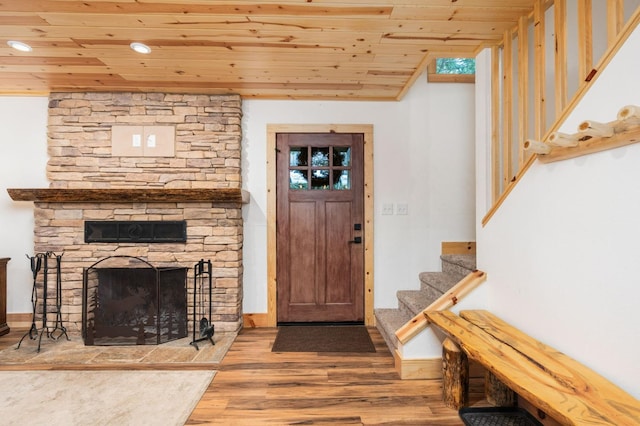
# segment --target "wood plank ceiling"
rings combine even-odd
[[[123,1],[101,0],[0,0],[0,94],[41,94],[64,91],[127,91],[195,93],[237,93],[246,98],[295,99],[397,100],[404,94],[433,58],[441,56],[472,56],[481,46],[499,41],[506,30],[515,26],[519,17],[532,11],[534,0],[287,0],[278,2],[265,0],[127,0]],[[18,40],[32,45],[32,52],[19,52],[6,45],[7,40]],[[143,56],[128,47],[135,40],[151,46],[152,53]]]

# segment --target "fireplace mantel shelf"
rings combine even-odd
[[[125,203],[138,202],[183,202],[244,203],[249,203],[249,194],[246,190],[225,188],[215,189],[193,188],[179,189],[152,188],[106,189],[79,189],[57,188],[8,188],[7,192],[14,201],[24,201],[62,203],[83,203],[87,202],[94,203],[116,203],[121,202]]]

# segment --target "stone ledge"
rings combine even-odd
[[[171,189],[154,188],[118,189],[111,188],[107,189],[32,188],[18,189],[10,187],[7,191],[14,201],[53,202],[79,203],[88,202],[203,202],[226,203],[241,203],[245,204],[249,202],[249,194],[246,190],[230,188],[208,189],[199,188]]]

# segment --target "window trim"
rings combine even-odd
[[[475,83],[475,74],[440,74],[436,72],[436,60],[444,57],[437,57],[432,59],[429,63],[427,67],[427,78],[429,82],[456,83]],[[465,56],[458,56],[461,58],[465,58]]]

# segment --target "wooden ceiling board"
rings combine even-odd
[[[246,98],[277,99],[323,99],[396,100],[402,97],[431,60],[440,56],[472,56],[480,47],[498,42],[506,30],[516,27],[519,16],[531,14],[534,0],[288,0],[277,2],[268,0],[180,1],[176,0],[82,1],[60,0],[1,0],[0,8],[0,93],[25,94],[65,91],[141,91],[195,93],[237,93]],[[28,42],[34,49],[28,53],[15,51],[6,45],[7,39]],[[132,41],[141,41],[153,48],[150,55],[141,55],[128,48]]]
[[[513,28],[513,21],[520,15],[511,13],[507,19],[499,20],[491,16],[491,11],[486,11],[486,19],[477,19],[483,15],[472,15],[468,19],[456,16],[439,19],[428,13],[421,19],[412,18],[386,19],[330,17],[309,17],[289,16],[285,17],[261,16],[240,17],[229,15],[218,16],[206,18],[192,15],[176,18],[170,15],[97,15],[86,14],[81,17],[65,14],[42,14],[44,23],[34,24],[16,24],[20,25],[31,25],[45,32],[48,26],[73,28],[78,26],[80,31],[88,27],[107,28],[111,31],[117,31],[121,28],[136,29],[142,27],[146,29],[165,29],[175,34],[176,30],[187,31],[191,30],[220,31],[282,31],[286,30],[312,32],[351,32],[355,31],[376,32],[381,30],[415,32],[419,31],[436,32],[470,31],[484,33]],[[110,23],[108,27],[104,27],[106,22]],[[17,25],[11,23],[5,25]]]

